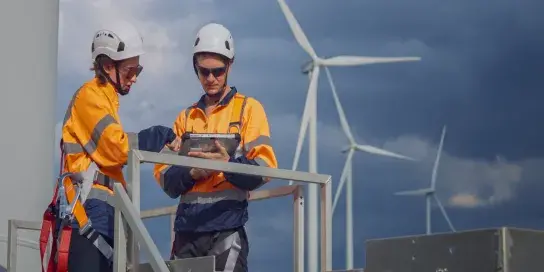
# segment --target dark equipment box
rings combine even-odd
[[[466,231],[453,233],[445,233],[394,238],[367,240],[366,245],[366,263],[365,272],[544,272],[544,231],[541,231],[505,227],[501,228]]]

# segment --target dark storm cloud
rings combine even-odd
[[[498,1],[490,5],[485,1],[468,1],[441,3],[430,1],[387,1],[346,1],[341,4],[331,1],[316,3],[308,1],[287,1],[319,55],[356,54],[387,56],[418,55],[424,57],[421,63],[375,65],[355,68],[333,68],[332,72],[348,115],[366,137],[381,139],[406,134],[417,134],[429,139],[445,122],[450,126],[452,138],[457,139],[448,146],[456,154],[468,156],[490,157],[499,151],[515,158],[543,154],[544,146],[536,141],[535,135],[540,131],[535,125],[541,112],[539,104],[544,96],[540,90],[544,87],[544,78],[539,76],[543,70],[544,22],[538,11],[544,9],[544,3],[537,1]],[[253,67],[262,67],[263,74],[269,74],[272,82],[266,82],[272,94],[260,94],[271,112],[288,111],[300,114],[308,82],[300,73],[300,65],[309,58],[295,43],[275,50],[287,52],[291,59],[258,64],[253,62]],[[261,1],[257,3],[230,1],[219,8],[236,10],[240,16],[234,21],[226,17],[222,19],[233,28],[238,38],[251,37],[294,39],[276,1]],[[337,123],[337,118],[330,102],[329,85],[322,79],[319,98],[326,101],[320,104],[320,119],[328,123]],[[283,78],[276,83],[273,78]]]

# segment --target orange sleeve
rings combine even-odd
[[[114,109],[105,95],[87,86],[86,89],[81,90],[74,100],[71,119],[73,126],[73,132],[85,151],[97,165],[106,168],[121,167],[126,163],[130,147],[138,149],[137,134],[131,133],[125,133],[120,123],[113,117]]]
[[[252,98],[248,98],[247,120],[245,121],[242,138],[244,141],[244,149],[246,153],[246,158],[254,160],[261,166],[267,166],[273,168],[277,168],[278,166],[277,160],[272,146],[271,145],[270,130],[266,114],[264,108],[260,102]]]

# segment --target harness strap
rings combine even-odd
[[[247,101],[248,97],[240,94],[236,94],[233,98],[233,107],[229,124],[227,131],[229,133],[241,133],[243,122],[243,115],[244,111]],[[196,107],[196,103],[185,110],[185,118],[184,127],[186,132],[192,132],[193,128],[189,121],[189,118],[192,112],[197,106]],[[238,130],[233,132],[230,128],[235,128]]]
[[[58,234],[56,231],[57,211],[56,203],[58,195],[58,183],[55,187],[54,193],[51,201],[44,213],[43,216],[42,226],[40,232],[40,255],[42,262],[42,272],[58,272],[56,259],[57,251],[57,242]],[[64,155],[63,148],[63,142],[61,138],[60,144],[61,152],[59,176],[62,174],[63,170]]]
[[[72,233],[72,228],[70,223],[63,225],[60,231],[60,235],[58,239],[58,249],[56,258],[57,262],[57,272],[68,272],[68,262],[71,237]]]
[[[94,175],[93,182],[93,184],[96,184],[101,185],[108,188],[108,189],[113,190],[114,185],[116,181],[108,176],[102,173],[103,172],[96,171]]]
[[[247,101],[247,97],[242,95],[236,95],[233,97],[234,101],[233,108],[229,125],[228,130],[229,133],[237,133],[241,134],[242,125],[243,119],[243,112]],[[236,132],[232,132],[230,128],[236,128],[237,130]]]
[[[113,249],[108,243],[103,236],[98,233],[97,231],[92,228],[90,228],[81,235],[85,236],[88,240],[90,240],[95,247],[101,252],[103,256],[111,262],[113,262],[113,256],[114,252]]]
[[[40,255],[42,262],[42,272],[56,272],[55,254],[57,251],[57,247],[55,231],[55,227],[54,223],[56,218],[54,213],[50,212],[49,209],[45,211],[43,218],[42,227],[40,233]]]
[[[62,219],[59,231],[56,231],[56,225],[59,219],[57,203],[59,188],[58,182],[54,190],[53,199],[44,213],[40,237],[40,254],[42,262],[42,272],[68,272],[68,258],[70,250],[70,244],[72,232],[72,222]],[[92,226],[79,199],[77,199],[75,205],[74,214],[80,226],[80,235],[84,236],[91,241],[94,246],[111,262],[113,262],[113,249],[107,242]],[[99,184],[107,187],[111,189],[114,183],[114,180],[99,172],[94,175],[94,184]],[[75,191],[72,183],[69,181],[62,184],[71,189],[66,191],[66,197],[70,198],[70,192],[72,200],[68,199],[70,204],[75,199]],[[59,176],[62,175],[64,168],[64,160],[65,154],[63,148],[63,141],[61,138],[61,158]],[[78,219],[83,218],[84,224]]]

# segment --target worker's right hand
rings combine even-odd
[[[193,168],[190,170],[190,174],[192,178],[196,181],[202,180],[208,178],[214,172],[210,170],[206,170],[198,168]]]
[[[176,138],[176,135],[171,128],[166,127],[161,125],[156,125],[158,126],[153,126],[143,130],[138,133],[138,149],[146,151],[156,152],[160,152],[166,144],[173,142]]]

